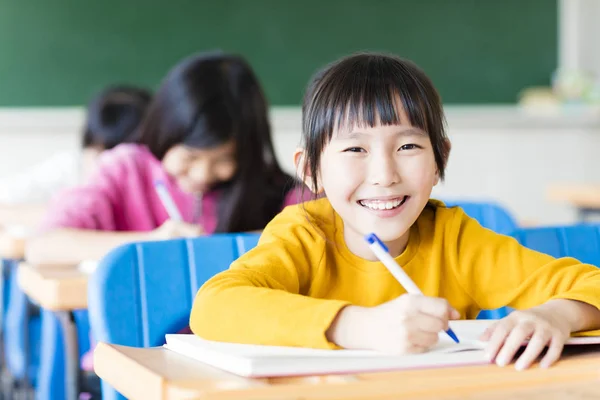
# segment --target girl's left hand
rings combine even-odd
[[[540,367],[547,368],[559,359],[565,343],[569,338],[571,330],[568,321],[555,313],[551,313],[546,309],[534,309],[514,311],[506,317],[495,323],[487,329],[480,339],[488,342],[486,350],[487,355],[491,361],[495,361],[497,365],[504,366],[510,363],[519,349],[528,340],[526,348],[515,363],[515,369],[520,370],[528,368],[537,358],[547,346],[548,350],[540,363]]]

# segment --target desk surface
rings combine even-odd
[[[557,185],[559,184],[549,187],[547,193],[547,197],[552,201],[569,203],[577,208],[600,209],[600,185],[587,184],[587,185],[582,184],[578,185]]]
[[[572,350],[579,353],[568,354],[554,367],[546,370],[535,367],[519,373],[511,367],[500,368],[492,365],[426,370],[401,371],[380,373],[311,377],[256,379],[247,379],[222,371],[160,347],[145,349],[99,343],[94,354],[94,365],[96,373],[128,398],[135,399],[208,399],[215,400],[254,399],[268,400],[273,399],[397,399],[434,399],[449,400],[468,399],[499,400],[503,399],[532,400],[595,399],[600,397],[600,347],[593,347],[594,351],[582,353],[582,348]]]
[[[54,311],[66,311],[87,308],[87,296],[88,274],[75,266],[55,267],[44,267],[38,268],[26,263],[21,263],[18,268],[18,284],[29,297],[43,308]]]
[[[20,260],[24,258],[25,252],[26,236],[22,235],[16,235],[6,230],[0,230],[0,257],[8,259]]]

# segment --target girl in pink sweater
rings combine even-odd
[[[138,131],[136,144],[124,144],[104,153],[88,183],[62,192],[51,204],[39,235],[28,243],[26,260],[39,265],[76,264],[84,260],[101,258],[114,247],[128,242],[196,236],[216,232],[241,232],[261,230],[285,206],[300,201],[299,192],[292,178],[283,172],[276,160],[272,144],[265,97],[258,81],[250,66],[239,56],[220,53],[195,55],[182,61],[169,72],[156,94]],[[183,221],[171,220],[155,190],[156,181],[163,181],[178,209]]]

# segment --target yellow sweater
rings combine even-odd
[[[336,347],[327,341],[325,333],[340,309],[346,305],[375,306],[395,298],[406,292],[381,263],[362,259],[350,252],[343,239],[343,222],[325,198],[300,205],[287,207],[265,229],[257,246],[234,262],[229,270],[219,274],[205,283],[196,296],[190,318],[192,332],[206,339],[231,342],[323,348]],[[482,227],[459,208],[446,208],[441,202],[431,201],[411,229],[407,249],[395,259],[426,295],[446,298],[461,314],[462,318],[474,318],[481,309],[494,309],[505,305],[520,309],[530,308],[555,298],[579,300],[600,308],[600,269],[571,258],[557,259],[525,248],[512,238],[495,233]]]

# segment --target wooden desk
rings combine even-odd
[[[87,308],[87,299],[88,273],[75,266],[54,267],[36,267],[26,263],[20,263],[17,271],[19,285],[31,300],[43,308],[54,312],[60,322],[64,339],[65,349],[65,380],[67,399],[72,400],[79,399],[79,356],[77,327],[71,311]]]
[[[20,235],[15,235],[11,233],[11,231],[4,230],[0,230],[0,257],[5,259],[20,260],[24,259],[25,252],[26,236]]]
[[[547,192],[547,197],[551,200],[557,202],[561,202],[570,204],[578,210],[579,218],[584,221],[589,215],[596,213],[600,213],[600,185],[585,185],[555,185],[549,188]]]
[[[38,268],[27,263],[20,263],[18,269],[18,281],[19,285],[29,298],[42,307],[49,310],[56,311],[68,311],[87,308],[87,294],[88,274],[73,266],[55,267],[42,267]]]
[[[145,349],[99,343],[94,354],[95,372],[129,399],[199,399],[222,400],[249,399],[304,399],[431,399],[449,400],[468,399],[497,400],[510,399],[552,400],[600,398],[600,347],[589,348],[582,354],[582,348],[571,349],[555,367],[546,370],[535,367],[519,373],[511,367],[500,368],[493,365],[427,370],[400,371],[380,373],[311,377],[259,379],[247,379],[222,371],[160,347]]]

